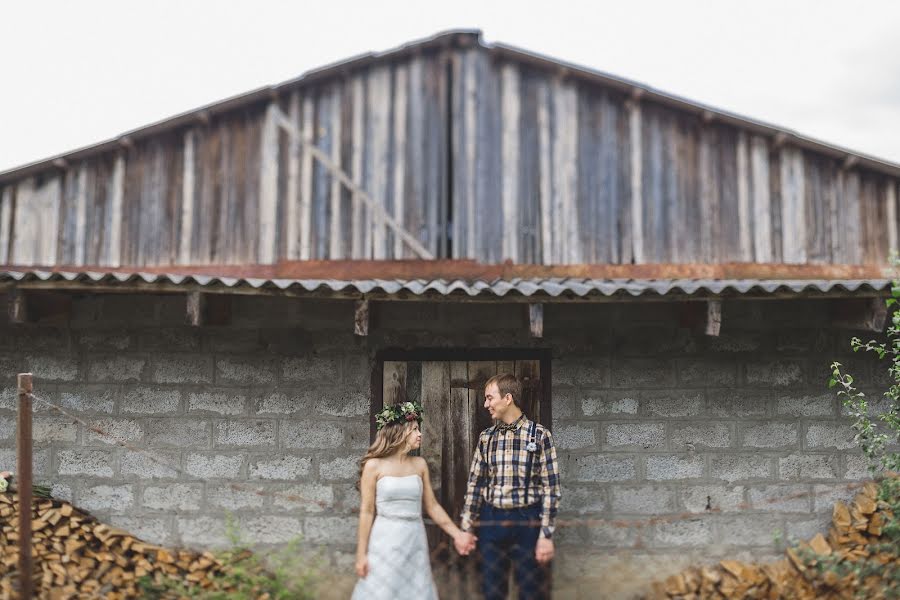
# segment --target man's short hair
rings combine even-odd
[[[492,384],[497,384],[501,399],[508,394],[512,395],[513,401],[516,406],[519,406],[521,390],[521,385],[518,379],[513,375],[509,373],[500,373],[488,379],[485,384],[485,389]]]

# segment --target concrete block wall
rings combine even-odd
[[[887,382],[877,364],[849,351],[851,332],[831,330],[824,301],[726,301],[721,335],[713,339],[682,323],[683,308],[669,303],[546,306],[544,340],[530,339],[523,307],[397,302],[375,306],[370,337],[352,336],[352,303],[235,297],[230,326],[193,329],[184,325],[184,300],[176,296],[87,296],[76,299],[69,323],[0,324],[0,468],[14,467],[15,372],[34,371],[36,392],[87,420],[88,427],[38,405],[35,419],[36,473],[63,497],[154,542],[205,546],[225,543],[226,515],[233,515],[248,540],[275,544],[299,535],[327,549],[347,569],[355,538],[357,495],[354,486],[358,459],[368,443],[370,369],[375,350],[387,347],[550,347],[553,352],[553,431],[559,451],[564,491],[557,565],[562,580],[610,586],[609,573],[624,574],[627,556],[676,568],[672,558],[708,560],[723,556],[765,558],[775,554],[774,533],[805,538],[826,528],[833,500],[853,494],[842,488],[868,475],[836,396],[825,387],[831,361],[842,360],[870,392]],[[153,454],[153,458],[117,446],[90,428],[96,427]]]

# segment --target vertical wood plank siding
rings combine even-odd
[[[708,118],[678,110],[573,76],[570,72],[546,70],[497,55],[482,47],[432,49],[325,78],[250,106],[199,118],[194,122],[0,186],[0,265],[133,266],[271,263],[287,259],[409,259],[417,257],[376,212],[367,208],[301,145],[294,142],[278,124],[281,113],[437,257],[538,264],[704,262],[883,264],[898,243],[898,180]]]

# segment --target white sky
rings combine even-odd
[[[451,28],[481,28],[487,41],[503,42],[645,83],[662,90],[782,126],[819,139],[900,163],[900,1],[837,2],[820,0],[664,1],[642,0],[547,2],[493,0],[268,2],[191,1],[187,0],[16,2],[9,0],[0,4],[0,82],[0,171],[103,140],[133,128],[260,86],[292,79],[306,70],[371,50],[383,50]]]

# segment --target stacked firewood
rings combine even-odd
[[[878,499],[878,485],[868,482],[849,505],[839,502],[834,506],[832,524],[828,536],[818,534],[811,540],[786,549],[786,558],[771,564],[749,564],[726,559],[715,565],[691,568],[654,585],[651,599],[773,599],[790,598],[802,600],[853,598],[885,598],[891,588],[897,593],[900,581],[900,557],[897,553],[897,545],[882,537],[886,525],[896,519],[889,504]]]
[[[111,600],[141,597],[140,580],[146,578],[157,581],[167,576],[203,588],[212,587],[214,578],[226,569],[215,556],[208,552],[175,551],[143,542],[123,530],[110,527],[68,503],[53,499],[35,499],[32,505],[33,553],[35,586],[40,598],[59,599],[104,597]],[[0,493],[0,598],[15,598],[18,578],[18,499],[14,493]]]

